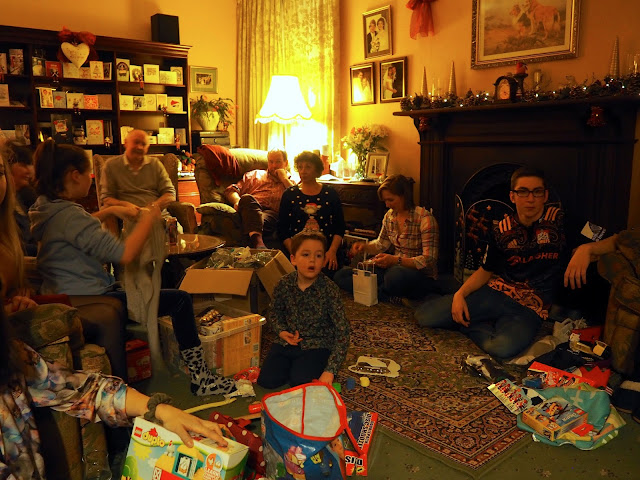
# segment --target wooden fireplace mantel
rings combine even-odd
[[[453,259],[454,199],[474,174],[487,167],[502,163],[512,163],[537,167],[545,172],[549,184],[560,196],[563,206],[568,213],[591,221],[606,228],[611,232],[626,228],[629,209],[636,123],[640,98],[620,96],[530,103],[497,104],[397,112],[393,115],[412,117],[420,138],[420,204],[432,208],[440,226],[441,236],[440,270],[446,272],[452,271]],[[602,108],[605,124],[601,126],[589,126],[587,122],[591,116],[593,106]]]

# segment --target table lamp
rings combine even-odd
[[[300,86],[299,80],[296,76],[286,75],[272,75],[270,87],[265,101],[260,111],[256,116],[255,123],[264,123],[275,122],[281,124],[289,124],[301,120],[309,120],[311,117],[311,112],[302,94]]]

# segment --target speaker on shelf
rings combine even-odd
[[[179,31],[179,17],[170,15],[160,14],[151,15],[152,41],[175,44],[180,44]]]

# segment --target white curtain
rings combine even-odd
[[[245,147],[263,149],[282,144],[285,134],[287,150],[291,155],[305,149],[309,150],[318,149],[325,144],[339,151],[339,135],[334,136],[334,132],[340,132],[339,99],[337,94],[339,55],[339,15],[338,0],[238,0],[237,16],[238,26],[237,98],[238,108],[237,128],[238,142]],[[255,124],[254,120],[266,97],[273,74],[295,75],[300,79],[301,90],[312,112],[312,120],[284,126],[275,123]]]

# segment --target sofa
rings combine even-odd
[[[103,424],[81,421],[62,412],[56,412],[49,408],[34,408],[34,414],[41,439],[41,452],[43,456],[48,480],[81,480],[85,478],[100,478],[100,472],[109,472],[105,434]],[[70,368],[99,371],[110,374],[111,370],[108,358],[103,347],[91,344],[85,344],[80,320],[74,308],[63,304],[46,304],[9,315],[9,321],[16,336],[25,343],[35,349],[47,361],[58,362]]]
[[[227,149],[235,158],[239,167],[239,175],[221,175],[217,184],[207,166],[204,157],[199,153],[194,154],[195,162],[195,168],[194,173],[200,196],[201,203],[197,210],[202,216],[199,229],[199,233],[219,236],[225,239],[225,246],[248,246],[248,237],[242,234],[240,226],[240,219],[235,210],[225,198],[224,191],[228,186],[241,180],[245,173],[257,169],[267,169],[268,164],[267,157],[267,151],[241,148]],[[279,244],[275,238],[265,238],[265,244],[271,248],[278,248]]]
[[[621,231],[616,240],[617,251],[601,256],[598,262],[598,273],[612,284],[607,309],[603,341],[611,346],[612,360],[612,367],[618,372],[630,376],[640,373],[640,229]]]

